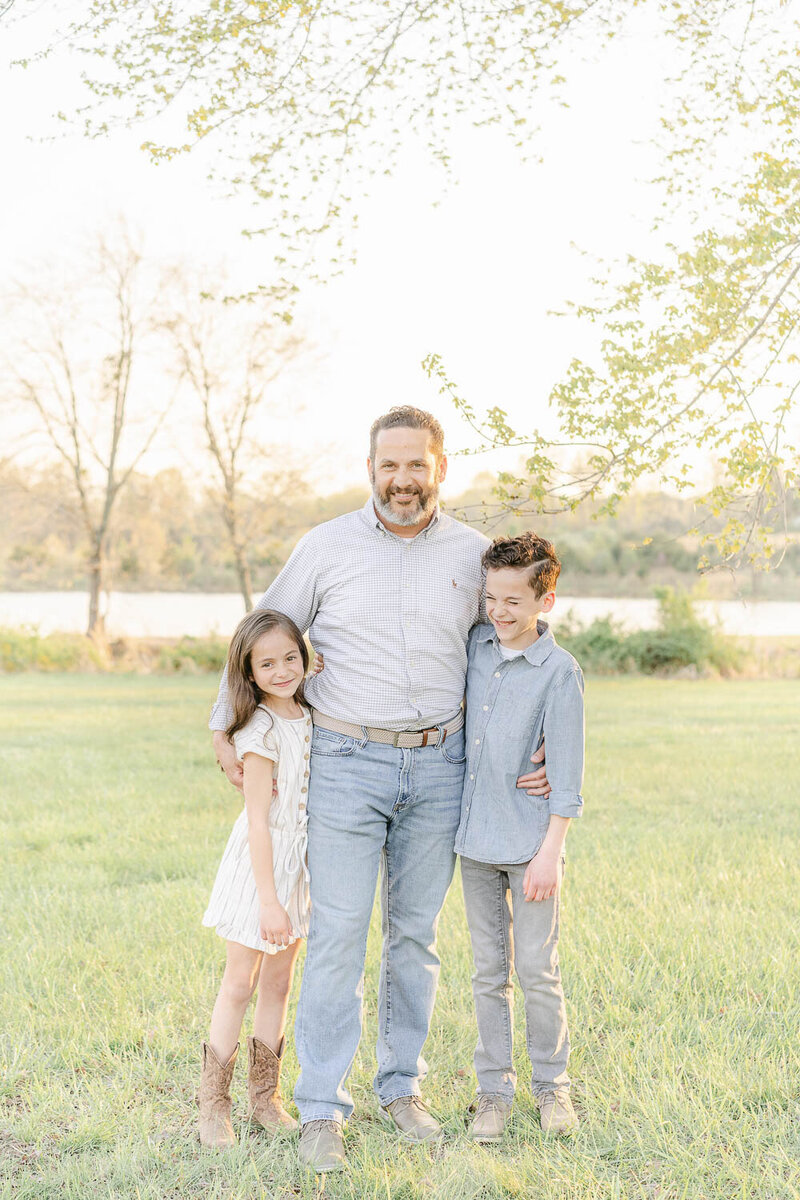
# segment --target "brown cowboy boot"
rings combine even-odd
[[[255,1037],[247,1037],[249,1069],[248,1089],[249,1097],[249,1119],[271,1133],[297,1129],[297,1121],[283,1109],[279,1078],[285,1039],[281,1039],[276,1053],[263,1041]]]
[[[202,1145],[217,1149],[226,1149],[236,1145],[236,1138],[231,1121],[231,1106],[230,1085],[239,1048],[238,1044],[225,1065],[220,1064],[211,1046],[204,1041],[202,1055],[202,1074],[197,1096],[199,1108],[199,1134]]]

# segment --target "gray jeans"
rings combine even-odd
[[[467,919],[471,936],[474,963],[473,992],[479,1036],[474,1057],[479,1093],[497,1093],[512,1101],[517,1078],[513,1065],[513,988],[512,973],[515,968],[524,996],[528,1052],[532,1067],[531,1087],[537,1098],[557,1087],[568,1087],[569,1036],[558,959],[560,890],[551,900],[525,902],[522,886],[526,865],[491,865],[461,857],[461,870]]]

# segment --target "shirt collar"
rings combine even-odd
[[[543,664],[556,646],[555,637],[547,622],[541,619],[537,619],[538,639],[525,649],[522,655],[531,666],[538,666]],[[480,625],[476,636],[477,640],[483,642],[493,641],[496,653],[500,657],[499,641],[494,627],[490,624]]]
[[[400,535],[392,534],[378,517],[375,511],[372,496],[370,496],[361,511],[361,515],[368,525],[382,533],[392,536],[399,537]],[[438,501],[428,525],[414,537],[427,536],[433,532],[440,523],[440,506]]]

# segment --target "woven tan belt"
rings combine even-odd
[[[464,714],[462,709],[448,724],[417,731],[396,731],[359,725],[336,719],[321,713],[317,710],[312,710],[312,719],[314,724],[327,730],[362,740],[366,734],[368,740],[401,748],[414,748],[443,743],[447,737],[462,728],[464,724]]]

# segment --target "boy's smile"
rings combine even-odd
[[[525,649],[538,639],[537,620],[540,614],[550,612],[556,598],[553,590],[537,596],[529,581],[530,568],[502,567],[487,570],[486,593],[486,604],[487,616],[494,626],[501,644],[510,649]]]

